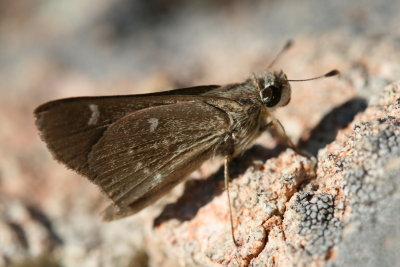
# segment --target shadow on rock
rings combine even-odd
[[[177,219],[180,221],[186,221],[192,219],[197,213],[200,208],[206,205],[216,196],[217,196],[224,192],[224,168],[222,165],[218,170],[208,178],[203,180],[188,180],[185,184],[185,188],[181,197],[174,203],[168,204],[161,213],[155,220],[153,225],[157,226],[171,219]],[[279,146],[272,150],[267,149],[259,145],[255,145],[241,155],[233,159],[229,164],[231,182],[246,171],[250,166],[254,165],[254,160],[259,160],[263,162],[272,157],[276,157],[280,153],[286,148]]]
[[[323,117],[317,126],[311,131],[310,136],[307,140],[303,140],[299,142],[298,147],[308,152],[316,157],[319,150],[335,140],[336,137],[339,130],[345,128],[348,124],[352,122],[355,116],[359,113],[365,110],[367,106],[366,100],[362,98],[354,98],[349,100],[341,105],[333,109]]]

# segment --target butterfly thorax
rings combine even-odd
[[[228,131],[224,138],[224,143],[220,144],[222,153],[230,153],[234,156],[239,154],[248,148],[252,143],[261,133],[265,128],[269,114],[275,108],[287,105],[290,100],[291,89],[286,76],[282,71],[278,72],[265,72],[257,76],[254,75],[242,83],[232,84],[220,87],[203,95],[224,98],[219,103],[217,100],[217,105],[224,105],[216,107],[223,111],[229,121]]]
[[[227,107],[223,107],[225,114],[229,121],[229,127],[220,146],[219,153],[222,154],[229,154],[236,156],[248,148],[254,140],[261,134],[261,130],[266,123],[267,108],[263,104],[260,99],[259,92],[250,79],[240,84],[233,84],[222,87],[205,94],[208,96],[214,96],[229,99],[229,103],[235,102]],[[216,105],[224,104],[222,103],[217,103]]]

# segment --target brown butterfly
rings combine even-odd
[[[103,213],[103,218],[108,221],[122,218],[136,213],[160,198],[208,159],[217,156],[225,157],[225,181],[228,188],[229,175],[228,164],[230,159],[247,149],[257,137],[271,125],[280,122],[272,118],[271,111],[288,104],[290,100],[291,92],[289,81],[304,81],[302,80],[288,80],[285,74],[281,72],[265,72],[259,75],[254,75],[244,82],[220,86],[215,85],[199,86],[149,94],[69,98],[52,101],[39,106],[34,112],[36,119],[36,124],[42,138],[56,159],[98,185],[113,202]],[[334,70],[314,79],[337,75],[338,71]],[[295,146],[288,139],[290,146]]]

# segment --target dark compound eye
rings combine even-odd
[[[281,98],[281,88],[278,87],[274,85],[271,85],[261,90],[261,92],[262,102],[268,107],[272,107],[276,106],[279,102]]]

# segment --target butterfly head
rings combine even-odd
[[[291,94],[291,87],[285,74],[281,71],[272,73],[267,71],[256,78],[256,85],[259,91],[261,101],[265,106],[269,108],[273,108],[285,106],[290,102]]]

